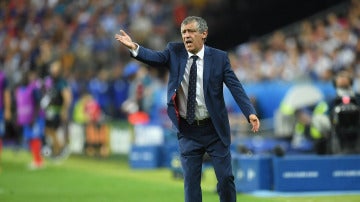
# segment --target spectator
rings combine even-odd
[[[45,133],[47,138],[51,139],[51,153],[53,157],[61,157],[61,155],[67,154],[68,133],[67,129],[67,125],[69,121],[69,109],[71,104],[72,96],[66,80],[65,81],[61,75],[62,67],[61,61],[56,61],[50,64],[50,76],[45,79],[45,91],[44,96],[41,101],[41,106],[45,112],[45,118],[46,122],[45,127]],[[65,141],[62,143],[59,138],[57,134],[59,127],[63,127]]]
[[[336,89],[336,95],[331,106],[331,119],[333,124],[335,134],[334,138],[338,140],[340,148],[339,149],[333,148],[334,152],[347,153],[359,153],[360,151],[359,145],[360,113],[359,95],[356,94],[353,89],[353,79],[350,73],[345,71],[340,71],[335,77],[333,82]]]
[[[105,69],[101,69],[96,76],[90,80],[88,87],[88,92],[93,96],[96,101],[100,106],[101,109],[106,115],[111,116],[114,114],[113,107],[112,93],[110,83],[109,71]]]
[[[6,122],[9,122],[11,118],[11,97],[9,88],[8,88],[6,79],[5,75],[1,70],[0,72],[0,173],[1,171],[1,156],[3,143],[3,139],[6,133]]]
[[[28,142],[30,150],[32,154],[33,158],[29,168],[32,169],[38,169],[43,167],[43,160],[41,155],[42,141],[44,129],[45,122],[43,118],[40,113],[39,100],[40,102],[40,88],[36,84],[36,80],[32,79],[34,73],[30,72],[25,72],[24,76],[19,84],[15,90],[16,114],[16,124],[21,128],[18,128],[19,132],[23,135],[23,139]]]

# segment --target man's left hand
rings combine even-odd
[[[258,131],[260,127],[260,122],[258,118],[255,114],[251,114],[250,116],[249,114],[249,119],[252,126],[252,131],[254,132],[258,132]]]

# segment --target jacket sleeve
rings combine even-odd
[[[256,114],[255,108],[253,106],[239,79],[237,78],[230,65],[229,59],[226,54],[224,57],[224,82],[230,91],[236,102],[247,119],[249,122],[249,115],[252,114]]]
[[[170,50],[170,46],[169,43],[165,49],[161,51],[157,51],[140,46],[139,47],[138,53],[136,57],[132,56],[133,57],[137,60],[142,62],[151,66],[167,66],[168,62],[169,62]]]

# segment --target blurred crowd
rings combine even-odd
[[[256,82],[264,80],[268,80],[301,81],[305,80],[316,81],[330,81],[336,73],[342,70],[349,71],[358,80],[360,73],[360,43],[359,39],[360,29],[360,1],[354,0],[349,3],[346,11],[340,12],[337,10],[327,12],[320,16],[303,20],[295,23],[290,30],[276,30],[264,40],[255,40],[239,45],[233,54],[233,66],[240,80],[244,82]]]
[[[0,60],[0,66],[7,76],[8,84],[11,90],[18,84],[26,71],[36,71],[38,78],[43,78],[48,74],[49,64],[55,60],[61,60],[63,77],[68,81],[73,93],[73,104],[86,93],[91,93],[99,103],[106,114],[112,117],[122,117],[123,113],[119,106],[127,99],[128,85],[127,79],[140,69],[139,64],[130,64],[130,58],[125,50],[117,45],[114,39],[114,35],[120,29],[129,30],[137,42],[155,48],[164,48],[166,41],[175,39],[178,35],[179,26],[183,18],[187,15],[189,11],[198,12],[206,1],[196,0],[185,3],[181,1],[141,0],[132,1],[92,0],[74,1],[68,0],[9,0],[0,2]],[[158,80],[157,73],[147,76],[153,80]],[[148,74],[146,67],[141,67],[144,76]],[[129,68],[124,76],[124,70],[128,64]]]
[[[149,115],[161,113],[165,114],[166,102],[159,99],[163,95],[167,76],[165,69],[151,69],[132,60],[129,56],[128,50],[118,45],[113,35],[123,28],[132,34],[133,40],[145,46],[155,49],[163,49],[168,41],[180,40],[179,28],[182,21],[187,15],[206,15],[206,7],[217,5],[221,1],[213,0],[168,1],[164,0],[126,0],[122,1],[104,0],[82,0],[78,1],[64,0],[6,0],[0,2],[0,68],[5,72],[10,89],[15,87],[20,81],[25,71],[35,71],[40,79],[48,74],[49,64],[55,60],[60,60],[62,64],[62,75],[68,83],[72,92],[72,109],[81,98],[90,94],[98,103],[102,111],[107,117],[124,119],[130,113],[139,110],[147,112]],[[280,29],[261,40],[256,39],[239,45],[233,50],[228,51],[234,71],[242,82],[259,82],[267,80],[302,81],[330,81],[339,70],[349,71],[354,76],[356,89],[360,92],[360,40],[360,1],[352,0],[347,7],[347,11],[339,14],[335,11],[327,13],[324,17],[313,20],[304,20],[296,23],[291,33]]]

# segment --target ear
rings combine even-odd
[[[205,41],[208,35],[208,31],[204,31],[202,34],[202,39]]]

